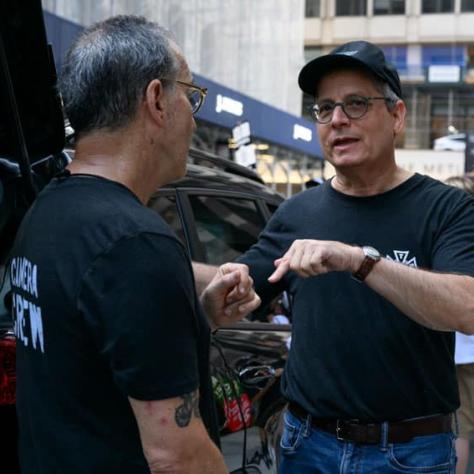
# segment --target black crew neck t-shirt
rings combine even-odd
[[[270,285],[266,279],[274,270],[274,260],[282,256],[296,238],[338,241],[359,246],[368,245],[375,247],[385,258],[421,269],[474,276],[474,199],[464,191],[448,186],[428,177],[416,174],[399,186],[385,193],[368,197],[356,197],[343,194],[333,189],[329,181],[296,195],[282,204],[263,231],[258,243],[238,260],[248,265],[257,291],[265,304],[286,288],[292,297],[292,345],[282,380],[283,394],[317,417],[333,419],[357,419],[371,421],[397,420],[454,411],[459,405],[453,353],[454,333],[431,330],[416,323],[368,286],[355,280],[347,272],[334,272],[302,279],[290,271],[278,284]]]
[[[98,177],[83,175],[72,175],[53,180],[41,193],[25,217],[17,236],[10,260],[10,276],[13,294],[13,310],[17,343],[17,410],[19,419],[21,468],[23,474],[80,474],[140,474],[150,472],[143,454],[136,422],[128,399],[157,400],[179,396],[199,389],[201,414],[210,433],[216,439],[217,433],[213,420],[213,404],[209,373],[209,328],[196,296],[191,265],[183,247],[160,216],[144,206],[130,190],[118,183]]]

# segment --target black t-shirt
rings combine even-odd
[[[157,400],[180,396],[200,388],[202,417],[212,433],[212,395],[209,376],[209,328],[197,300],[190,263],[183,247],[158,215],[141,204],[135,195],[122,185],[102,178],[80,175],[54,179],[42,192],[26,216],[17,235],[10,263],[10,275],[13,292],[13,309],[17,342],[17,407],[20,431],[20,452],[22,473],[140,474],[149,472],[142,450],[137,425],[127,397],[143,400]]]
[[[353,197],[337,192],[328,182],[299,194],[281,205],[256,244],[239,260],[249,265],[259,294],[265,303],[286,288],[293,297],[293,326],[291,350],[282,381],[284,395],[318,417],[372,420],[394,420],[454,411],[459,405],[453,358],[454,333],[431,330],[416,323],[365,284],[357,282],[347,272],[334,272],[304,279],[289,271],[279,284],[271,285],[266,280],[274,269],[274,260],[283,255],[295,239],[333,240],[361,246],[368,245],[375,247],[387,258],[414,267],[474,276],[474,200],[466,193],[424,176],[415,175],[394,189],[373,197]]]

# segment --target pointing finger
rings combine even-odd
[[[272,273],[268,279],[269,283],[275,283],[279,281],[290,268],[289,260],[285,259],[286,258],[282,258],[275,261],[276,270]]]

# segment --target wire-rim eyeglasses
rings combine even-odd
[[[192,110],[192,114],[197,113],[204,101],[208,91],[208,89],[203,87],[198,86],[194,84],[179,80],[176,80],[176,84],[177,83],[186,87],[191,90],[187,94],[188,99],[191,105]]]

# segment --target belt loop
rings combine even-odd
[[[305,420],[304,425],[303,435],[306,439],[307,438],[310,436],[311,432],[312,422],[312,418],[311,414],[308,413]]]
[[[458,420],[457,411],[454,411],[453,415],[454,423],[454,433],[457,439],[458,436],[459,438],[459,424]]]
[[[381,451],[386,452],[388,449],[388,436],[389,424],[388,422],[385,422],[381,423]]]

